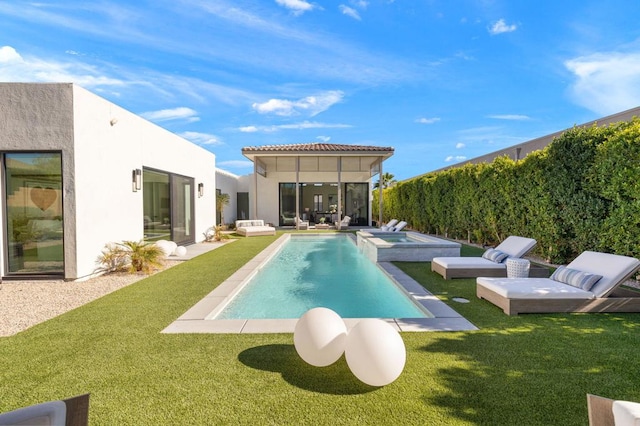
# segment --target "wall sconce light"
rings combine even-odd
[[[134,169],[132,172],[132,188],[133,192],[136,192],[142,189],[142,173],[141,169]]]
[[[199,183],[198,186],[198,196],[199,198],[203,196],[204,194],[204,185],[203,183]]]
[[[110,123],[111,126],[114,126],[118,121],[118,119],[114,117],[115,118],[111,118]]]

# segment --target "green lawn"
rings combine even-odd
[[[586,392],[613,398],[640,401],[640,370],[637,356],[640,345],[640,314],[523,315],[511,318],[492,305],[475,297],[474,279],[445,281],[430,272],[428,263],[398,263],[400,267],[448,303],[453,296],[467,297],[472,303],[451,305],[481,329],[475,332],[402,333],[408,354],[405,369],[396,382],[378,389],[362,384],[351,374],[343,358],[330,367],[318,368],[305,364],[296,354],[290,334],[264,335],[166,335],[159,332],[277,237],[257,237],[241,239],[132,285],[12,337],[0,338],[0,413],[30,404],[91,392],[90,424],[97,425],[331,424],[447,425],[451,424],[520,425],[587,425]]]

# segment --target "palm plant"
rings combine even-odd
[[[161,267],[163,264],[164,253],[161,248],[152,242],[136,241],[124,241],[121,243],[111,243],[106,245],[104,250],[96,261],[101,265],[100,270],[106,272],[128,272],[132,273],[141,272],[149,274],[155,269]]]
[[[230,204],[230,198],[229,194],[225,193],[218,193],[216,197],[216,211],[219,213],[220,217],[220,221],[219,225],[223,225],[224,223],[224,217],[223,215],[224,207]]]
[[[394,178],[394,175],[390,173],[386,172],[380,176],[380,180],[374,184],[374,188],[376,189],[380,187],[380,182],[382,182],[382,187],[383,189],[387,188],[391,186],[397,182]]]

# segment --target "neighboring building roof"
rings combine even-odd
[[[315,154],[320,153],[324,154],[333,153],[351,153],[355,154],[362,153],[367,153],[367,154],[384,152],[391,153],[395,152],[393,147],[385,147],[358,145],[340,144],[316,143],[301,143],[299,144],[270,145],[246,147],[242,148],[243,154],[262,153],[276,153],[280,154],[284,153],[291,154]]]
[[[471,159],[429,172],[430,173],[437,172],[469,164],[489,163],[501,156],[507,156],[514,160],[520,160],[533,151],[541,150],[552,142],[563,133],[573,127],[522,143],[478,157]],[[573,126],[574,127],[590,127],[594,125],[600,125],[602,126],[622,121],[628,121],[637,116],[640,116],[640,107],[635,108],[624,111],[582,124]]]

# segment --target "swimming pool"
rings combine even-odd
[[[320,306],[330,308],[344,318],[423,318],[431,316],[425,309],[412,301],[406,292],[399,287],[378,267],[361,254],[351,238],[345,235],[313,236],[292,235],[288,242],[230,299],[207,317],[214,319],[263,319],[298,318],[308,310]]]
[[[223,282],[215,286],[210,293],[206,295],[163,329],[161,333],[211,333],[215,334],[276,333],[293,333],[299,318],[241,319],[219,319],[214,317],[244,286],[255,275],[274,257],[294,234],[284,233],[279,238],[237,270]],[[378,262],[377,266],[417,304],[432,315],[428,317],[407,318],[399,317],[383,319],[400,332],[422,332],[478,330],[475,326],[452,308],[430,293],[421,285],[391,262]],[[348,330],[361,320],[358,318],[343,318]],[[326,236],[327,234],[306,233],[304,237]],[[347,237],[354,240],[354,235],[348,232]],[[239,244],[238,240],[229,242]]]

